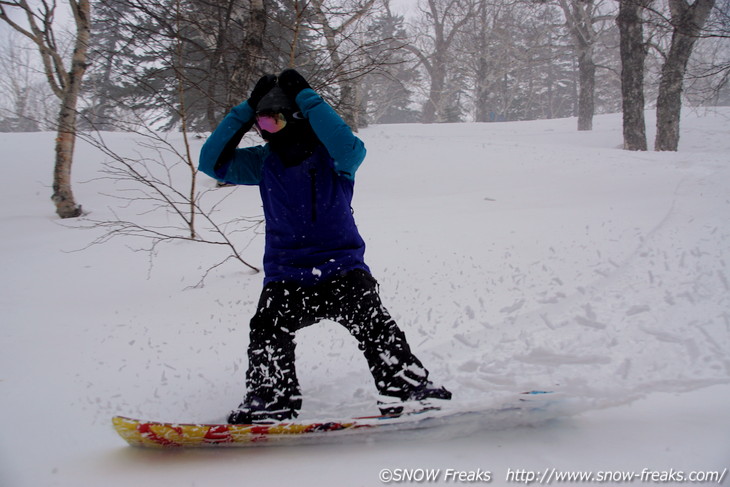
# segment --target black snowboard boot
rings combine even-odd
[[[293,419],[298,415],[298,410],[291,407],[269,407],[259,398],[248,398],[236,409],[230,412],[227,420],[228,424],[268,424]]]
[[[443,386],[437,387],[429,381],[411,391],[406,395],[397,398],[393,396],[392,400],[380,400],[378,404],[382,415],[393,416],[398,416],[403,414],[414,413],[434,409],[439,409],[439,406],[431,400],[450,400],[453,394]]]

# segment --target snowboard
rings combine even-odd
[[[470,423],[470,428],[482,420],[488,420],[494,425],[504,421],[506,425],[517,425],[520,419],[534,422],[539,419],[546,419],[556,403],[556,393],[544,391],[531,391],[520,394],[514,399],[497,406],[478,408],[459,409],[430,407],[400,415],[381,415],[330,421],[318,421],[298,420],[286,422],[259,423],[242,425],[178,423],[152,421],[116,416],[112,418],[113,428],[131,446],[147,448],[251,447],[310,443],[318,439],[334,440],[356,434],[424,429],[456,422],[461,424]]]

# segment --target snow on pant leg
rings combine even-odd
[[[419,360],[411,351],[405,335],[382,304],[378,291],[378,283],[370,274],[362,270],[355,270],[333,280],[330,284],[330,296],[333,301],[330,316],[347,328],[356,339],[367,360],[377,388],[380,394],[406,399],[410,396],[410,392],[428,381],[428,372]]]
[[[301,394],[295,367],[295,332],[298,327],[298,313],[296,298],[296,289],[283,283],[270,283],[263,289],[256,312],[250,322],[250,341],[248,350],[249,366],[246,376],[247,396],[245,403],[263,405],[265,409],[273,411],[280,410],[289,410],[298,411],[301,406]]]

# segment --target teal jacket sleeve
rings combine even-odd
[[[243,136],[253,125],[254,113],[246,101],[232,109],[206,141],[201,150],[199,161],[199,170],[215,179],[234,184],[255,185],[260,182],[264,161],[268,153],[268,148],[264,146],[258,146],[240,149],[236,147]]]
[[[316,135],[324,145],[334,160],[335,170],[345,177],[354,180],[355,173],[365,158],[366,150],[363,142],[353,134],[351,129],[329,104],[327,104],[313,89],[304,89],[296,96],[296,101],[304,117],[308,119]]]

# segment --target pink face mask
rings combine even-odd
[[[278,132],[283,129],[286,125],[286,120],[285,116],[281,113],[275,113],[273,114],[264,114],[256,115],[256,125],[261,131],[265,131],[272,134]]]

